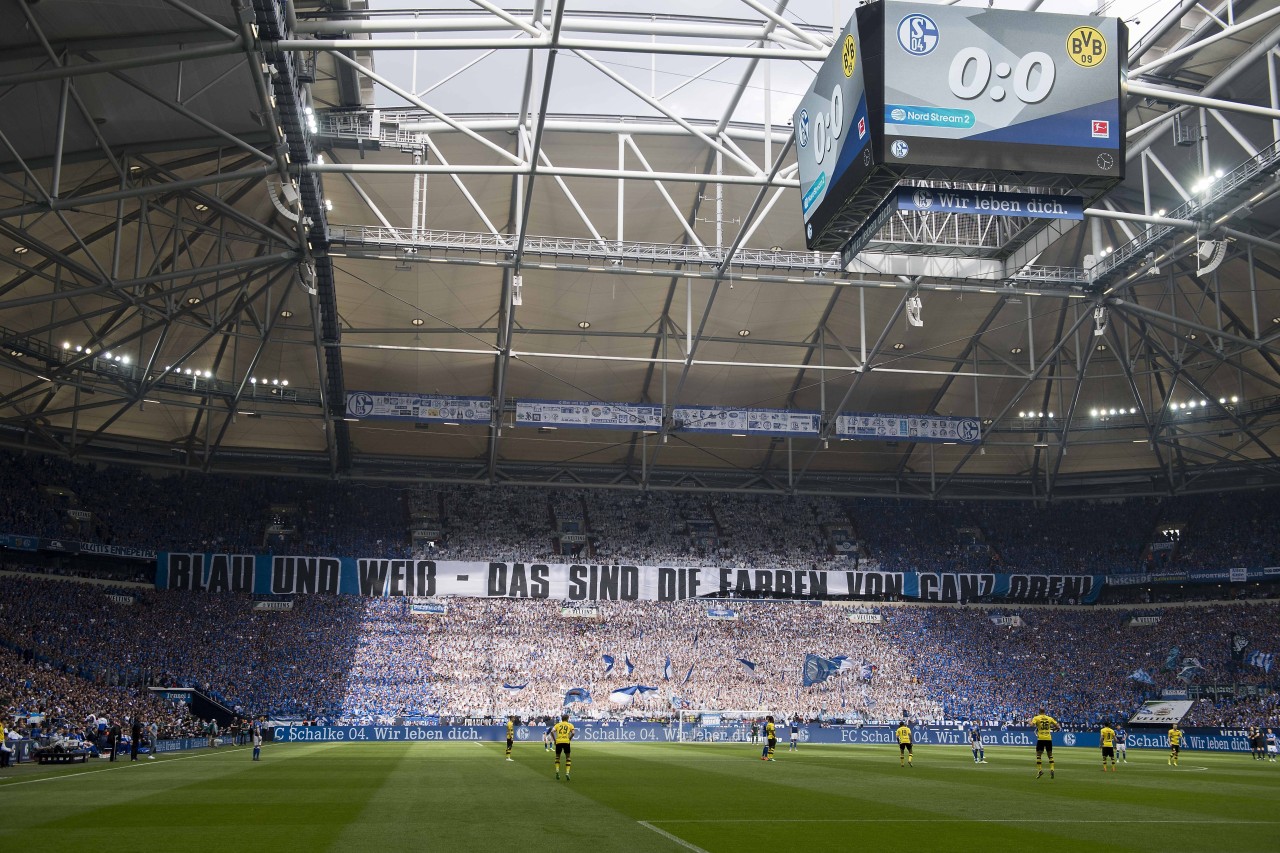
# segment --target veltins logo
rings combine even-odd
[[[807,146],[809,134],[809,117],[807,109],[802,109],[800,115],[800,121],[798,131],[798,138],[799,144],[802,148]]]
[[[1076,741],[1076,737],[1074,733],[1065,733],[1063,737],[1063,741],[1064,745],[1070,747],[1075,745]]]
[[[891,146],[891,152],[896,158],[901,159],[905,158],[909,152],[909,147],[908,143],[900,139],[894,141]]]
[[[1075,64],[1087,68],[1096,67],[1104,61],[1107,54],[1107,43],[1105,37],[1095,28],[1088,26],[1082,26],[1072,30],[1066,41],[1066,49],[1069,56]]]
[[[843,72],[846,78],[851,77],[856,67],[857,56],[856,49],[856,43],[853,36],[850,34],[845,37],[843,42],[842,53],[842,66]]]
[[[905,16],[900,22],[897,29],[897,35],[899,43],[904,50],[913,55],[922,56],[929,54],[937,47],[939,40],[939,31],[934,21],[926,15],[917,13]]]
[[[933,196],[931,192],[926,189],[917,189],[913,194],[912,200],[915,207],[920,210],[927,210],[933,206]]]

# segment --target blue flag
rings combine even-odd
[[[749,672],[754,675],[756,672],[757,663],[744,658],[737,658],[736,660]]]
[[[629,677],[632,674],[635,667],[629,658],[629,654],[624,656],[624,664],[626,668],[626,673]]]
[[[626,687],[618,688],[612,691],[608,697],[610,702],[616,704],[622,704],[626,705],[631,704],[636,696],[642,696],[647,692],[655,691],[657,688],[641,685],[633,685]]]
[[[682,683],[687,683],[691,678],[695,665],[691,664],[684,678]]]
[[[1144,668],[1139,668],[1129,675],[1127,679],[1150,685],[1154,685],[1155,681],[1151,674]]]
[[[572,703],[592,703],[591,693],[585,688],[579,687],[575,687],[568,690],[564,696],[563,705],[567,706]]]
[[[1177,678],[1184,681],[1189,681],[1203,674],[1206,671],[1197,658],[1191,657],[1183,659],[1183,665],[1177,674]]]
[[[1246,661],[1249,665],[1261,668],[1267,673],[1271,672],[1274,662],[1274,655],[1270,653],[1264,653],[1260,651],[1254,651],[1247,656]]]
[[[1178,664],[1181,654],[1179,647],[1175,646],[1171,648],[1164,664],[1164,669],[1169,670],[1173,670]]]
[[[503,683],[502,688],[508,691],[514,692],[522,690],[528,686],[528,682],[522,684],[518,684]]]
[[[878,670],[878,666],[868,660],[864,660],[860,667],[860,676],[863,681],[871,681]]]
[[[802,674],[802,682],[805,687],[824,681],[834,674],[839,671],[839,663],[814,654],[806,654]]]
[[[602,657],[605,664],[605,674],[609,673],[613,670],[615,663],[615,658],[605,653]]]
[[[672,664],[669,655],[665,660],[663,671],[663,676],[664,680],[670,680],[672,671]]]

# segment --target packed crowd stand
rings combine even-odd
[[[159,550],[288,553],[303,556],[422,556],[458,560],[556,561],[550,508],[584,509],[592,562],[643,565],[714,565],[786,568],[846,568],[852,559],[835,553],[823,530],[834,525],[854,532],[860,552],[887,570],[982,571],[1108,574],[1152,569],[1149,547],[1161,525],[1183,524],[1184,534],[1167,569],[1209,569],[1280,564],[1280,540],[1269,532],[1280,510],[1280,492],[1266,491],[1103,502],[1069,502],[1046,505],[1000,502],[933,502],[801,496],[574,490],[452,485],[431,490],[429,499],[439,511],[443,537],[432,547],[410,543],[410,516],[422,490],[375,484],[193,474],[155,476],[136,468],[86,465],[47,455],[0,453],[0,532]],[[277,506],[288,506],[292,534],[268,541],[265,524]],[[713,535],[693,534],[690,525],[713,525]]]
[[[557,601],[452,598],[444,614],[414,616],[406,599],[298,595],[289,611],[259,611],[250,596],[138,590],[136,604],[115,604],[99,585],[3,576],[0,585],[0,704],[8,721],[38,711],[75,722],[90,713],[115,719],[141,714],[175,733],[196,725],[179,706],[155,702],[139,685],[194,686],[238,713],[368,724],[428,717],[465,718],[534,717],[556,712],[570,687],[587,688],[594,701],[572,706],[582,716],[668,717],[681,708],[796,714],[808,719],[864,723],[885,720],[1023,722],[1043,706],[1076,728],[1126,718],[1144,698],[1184,684],[1178,677],[1181,662],[1194,657],[1204,667],[1195,684],[1235,684],[1241,697],[1198,703],[1189,720],[1197,724],[1280,724],[1271,674],[1231,659],[1228,642],[1235,633],[1247,637],[1253,650],[1280,649],[1280,604],[1214,604],[1166,609],[1158,625],[1128,625],[1128,614],[1116,609],[1025,608],[1018,628],[995,625],[987,608],[888,606],[875,608],[881,623],[854,622],[851,608],[791,602],[729,602],[736,619],[710,619],[707,601],[599,603],[594,614],[565,617]],[[850,669],[812,687],[802,687],[802,664],[807,653],[852,661]],[[625,704],[611,702],[610,693],[636,684],[656,688]],[[1151,674],[1151,685],[1129,677],[1140,668]],[[1166,666],[1175,646],[1180,662]]]

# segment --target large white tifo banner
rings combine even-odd
[[[927,601],[956,602],[992,598],[1048,602],[1061,600],[1094,601],[1103,587],[1103,576],[1073,575],[804,570],[732,567],[680,567],[502,562],[465,562],[424,560],[183,553],[161,553],[157,562],[157,588],[284,595],[303,594],[349,594],[396,597],[503,597],[573,601],[639,600],[670,601],[703,597],[790,597],[808,599],[888,596]]]
[[[1172,725],[1180,721],[1189,712],[1194,702],[1186,700],[1151,700],[1146,702],[1128,722],[1132,725],[1149,724],[1147,725]]]

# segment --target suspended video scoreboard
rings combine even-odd
[[[1126,140],[1120,91],[1128,53],[1127,30],[1118,18],[886,1],[859,6],[793,116],[807,245],[812,249],[840,249],[853,229],[904,179],[990,181],[993,171],[1004,185],[1057,189],[1085,183],[1093,197],[1123,179]],[[1019,215],[1041,216],[1033,208]]]

